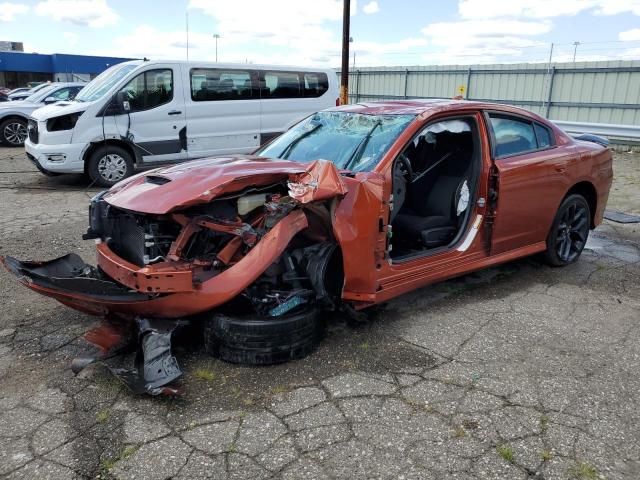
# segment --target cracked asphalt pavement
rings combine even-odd
[[[96,320],[18,286],[6,271],[0,274],[0,476],[8,478],[228,479],[297,478],[490,479],[640,479],[640,225],[603,224],[593,234],[579,263],[557,270],[529,258],[435,285],[398,298],[365,325],[354,327],[341,318],[332,318],[330,329],[319,350],[306,359],[272,367],[246,368],[219,362],[198,349],[176,353],[184,369],[185,397],[175,399],[133,396],[99,364],[74,377],[68,363],[87,348],[81,336]],[[28,162],[20,149],[0,149],[0,253],[27,259],[51,258],[73,251],[92,262],[93,243],[80,240],[86,225],[88,199],[96,192],[81,176],[44,178]],[[616,178],[610,204],[629,213],[639,213],[640,155],[615,154]]]

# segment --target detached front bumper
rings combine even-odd
[[[129,317],[142,316],[152,318],[179,318],[204,312],[230,301],[252,283],[273,263],[277,261],[294,236],[308,225],[305,213],[301,210],[294,210],[281,220],[238,262],[215,276],[201,283],[195,282],[188,264],[177,261],[170,268],[166,265],[139,267],[128,262],[117,256],[104,244],[97,244],[99,270],[86,264],[76,254],[70,254],[48,262],[22,262],[10,257],[0,257],[6,268],[15,275],[20,283],[41,294],[51,297],[68,306],[87,313],[102,316],[115,315]]]

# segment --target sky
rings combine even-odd
[[[23,41],[26,52],[83,54],[158,59],[187,59],[214,61],[217,35],[219,61],[339,67],[343,0],[42,0],[0,0],[0,40]],[[577,61],[640,59],[640,0],[351,0],[351,64],[357,67],[372,66],[547,62],[553,42],[553,61],[572,61],[575,48]]]

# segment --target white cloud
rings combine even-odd
[[[342,17],[342,0],[316,0],[312,12],[307,3],[299,0],[280,0],[276,2],[266,2],[262,0],[243,0],[241,9],[236,2],[208,0],[190,0],[189,8],[201,10],[216,20],[218,33],[226,37],[248,36],[266,39],[283,38],[304,38],[309,28],[316,29],[328,21],[339,21]],[[352,11],[356,11],[352,5]]]
[[[468,39],[502,38],[515,35],[516,36],[522,35],[526,36],[537,35],[548,33],[551,29],[551,25],[546,22],[533,22],[514,20],[466,20],[458,22],[438,22],[430,24],[421,30],[424,35],[433,37],[433,43],[445,45],[456,43],[467,42]]]
[[[639,41],[640,39],[640,28],[637,28],[629,30],[621,32],[620,32],[618,36],[619,40],[624,41]]]
[[[379,10],[379,6],[377,1],[374,0],[370,2],[363,6],[363,12],[366,14],[373,14],[378,12]]]
[[[106,0],[45,0],[36,5],[35,10],[38,15],[47,16],[59,21],[67,21],[80,26],[86,26],[99,28],[115,24],[119,19],[118,14],[107,4]]]
[[[456,22],[437,22],[426,26],[421,31],[429,40],[432,45],[443,48],[443,50],[422,55],[422,60],[435,63],[446,64],[492,63],[507,59],[511,61],[523,61],[524,55],[536,49],[546,48],[545,44],[539,40],[532,38],[549,32],[552,25],[546,21],[529,21],[497,19],[487,19],[485,20],[464,20]]]
[[[317,0],[313,15],[309,12],[307,4],[298,0],[284,0],[269,4],[261,0],[246,0],[241,9],[231,3],[206,0],[191,0],[189,8],[201,11],[213,18],[214,23],[206,32],[192,30],[189,34],[189,59],[211,61],[215,59],[215,41],[212,35],[218,32],[218,60],[224,62],[334,66],[340,65],[342,0]],[[154,59],[186,59],[186,34],[184,30],[162,31],[150,25],[141,25],[131,32],[113,39],[114,51],[92,52],[97,53],[140,57],[144,56]],[[358,65],[382,65],[389,54],[398,55],[429,44],[427,38],[416,36],[389,42],[362,41],[357,38],[351,47],[356,53]],[[356,11],[356,2],[352,0],[351,9],[353,15]]]
[[[640,17],[640,0],[599,0],[595,14],[608,15],[614,15],[622,13],[630,12]]]
[[[5,22],[9,22],[13,21],[16,15],[24,14],[29,11],[29,6],[22,4],[12,3],[8,2],[0,3],[0,21]]]
[[[460,0],[458,4],[458,11],[463,18],[472,19],[502,18],[507,17],[534,18],[538,19],[572,15],[589,10],[596,14],[605,15],[612,15],[629,12],[640,16],[640,0],[511,0],[507,1],[501,0]]]
[[[76,33],[70,32],[63,32],[63,36],[66,40],[69,45],[73,46],[77,44],[78,42],[78,36]]]

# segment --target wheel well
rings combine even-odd
[[[587,181],[583,181],[578,183],[571,187],[567,193],[564,198],[566,198],[573,194],[578,194],[584,197],[587,202],[589,206],[590,214],[590,227],[595,229],[595,214],[597,207],[597,193],[595,188],[593,184]]]
[[[8,120],[14,119],[18,119],[23,120],[26,122],[28,122],[28,118],[17,114],[10,114],[12,115],[8,115],[0,119],[0,123],[3,123]]]
[[[327,269],[324,280],[325,284],[325,290],[336,299],[340,299],[342,295],[342,291],[344,283],[344,268],[342,252],[339,243],[331,254],[327,264]]]
[[[121,140],[113,139],[108,139],[106,140],[101,140],[91,143],[89,147],[86,151],[83,156],[85,173],[87,173],[88,165],[88,160],[90,157],[97,149],[106,145],[110,145],[117,146],[126,150],[130,154],[132,159],[135,165],[137,162],[137,158],[133,149],[130,144]]]

